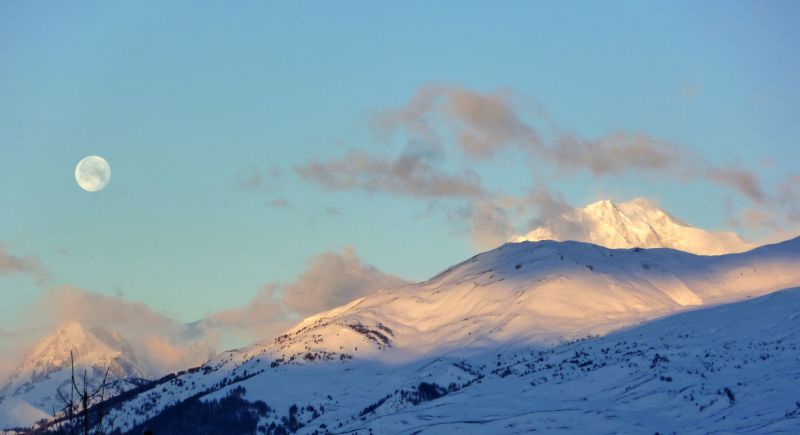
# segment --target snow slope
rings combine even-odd
[[[256,375],[237,381],[225,381],[202,396],[205,401],[219,400],[242,386],[249,401],[264,401],[270,409],[258,418],[266,433],[275,433],[281,428],[304,433],[525,433],[535,431],[549,433],[797,433],[800,428],[800,397],[796,391],[800,378],[800,287],[749,300],[680,313],[601,337],[583,339],[544,349],[525,346],[500,346],[466,357],[449,353],[400,365],[363,359],[310,364],[290,364],[259,368]],[[174,383],[156,388],[134,401],[143,406],[135,414],[117,415],[114,424],[135,433],[158,422],[134,426],[132,420],[142,421],[148,403],[150,407],[165,395],[200,378],[187,375],[181,387]],[[258,369],[258,362],[250,361],[228,375],[242,376],[244,371]]]
[[[74,353],[76,374],[82,382],[82,375],[86,373],[89,387],[94,387],[100,384],[107,368],[109,369],[109,380],[112,384],[108,391],[108,396],[114,395],[138,385],[138,381],[143,377],[139,369],[135,353],[129,344],[120,335],[99,329],[90,331],[74,320],[59,327],[32,350],[22,364],[11,376],[0,392],[0,428],[26,427],[41,419],[52,415],[54,410],[59,410],[65,406],[58,397],[58,389],[69,395],[71,374],[70,351]]]
[[[745,251],[754,247],[752,243],[747,243],[734,233],[728,232],[713,232],[691,226],[675,218],[646,199],[638,198],[629,202],[617,204],[608,200],[599,201],[582,208],[576,208],[568,211],[557,217],[549,219],[525,235],[512,237],[512,241],[569,240],[578,240],[612,248],[670,248],[705,255],[717,255]]]
[[[128,431],[139,422],[159,416],[165,409],[190,397],[221,398],[234,386],[246,386],[249,399],[266,401],[272,411],[262,421],[290,427],[292,420],[282,421],[281,417],[294,417],[295,424],[312,419],[320,424],[357,428],[364,422],[358,412],[372,405],[394,412],[398,417],[380,417],[400,430],[407,422],[428,420],[429,429],[440,419],[433,414],[418,413],[431,396],[462,397],[467,389],[497,396],[483,405],[497,414],[498,421],[515,421],[501,409],[527,409],[524,401],[516,405],[517,394],[534,394],[527,390],[514,390],[539,381],[529,377],[509,383],[493,370],[511,365],[521,353],[548,360],[551,364],[584,342],[563,343],[634,326],[674,313],[741,300],[800,285],[800,238],[742,253],[711,257],[664,249],[609,249],[585,243],[544,241],[507,244],[458,264],[424,283],[378,292],[336,309],[309,318],[278,338],[226,353],[207,363],[125,400],[107,418],[109,426]],[[595,380],[575,372],[547,368],[544,378],[563,377],[567,390],[551,391],[577,400],[582,391],[594,391],[589,383],[607,379],[635,389],[638,381],[653,380],[634,370],[631,358],[653,359],[651,349],[661,348],[658,329],[650,329],[646,338],[647,353],[606,353],[588,358],[618,367]],[[705,338],[691,345],[699,349],[710,346],[708,331],[726,331],[712,319],[692,326]],[[755,312],[747,314],[751,338],[776,331],[763,329],[771,324]],[[563,417],[566,422],[587,408],[566,402],[558,404],[572,410]],[[472,409],[455,406],[449,418],[472,416]],[[616,427],[624,428],[636,420],[620,416]],[[627,396],[608,384],[595,393],[612,389],[621,401]],[[491,375],[497,389],[481,392]],[[675,354],[669,360],[685,358],[687,367],[692,365],[689,355]],[[694,394],[711,400],[713,394],[702,388]],[[744,349],[761,344],[737,341],[737,349]],[[649,402],[634,399],[631,406],[637,409]],[[436,382],[438,386],[419,388],[421,382]],[[301,410],[287,414],[290,405],[299,404]],[[375,432],[389,423],[382,422],[370,426]],[[690,319],[704,319],[703,314],[689,313]],[[554,399],[543,396],[536,400],[550,404]],[[787,316],[800,307],[785,306]],[[763,335],[764,341],[772,343],[775,335]],[[717,342],[712,352],[722,353]],[[553,414],[542,418],[559,420]]]
[[[522,342],[542,345],[605,332],[692,306],[732,301],[800,284],[800,238],[779,244],[762,247],[747,253],[712,257],[699,256],[667,249],[614,250],[579,242],[530,242],[506,244],[496,249],[476,256],[423,283],[384,291],[359,299],[345,306],[309,318],[271,343],[260,343],[242,350],[245,359],[263,354],[286,360],[302,358],[308,353],[326,357],[333,354],[368,355],[379,357],[391,348],[390,359],[415,358],[446,349],[463,349],[510,342]]]
[[[312,411],[299,413],[300,433],[329,430],[334,433],[525,433],[535,431],[549,433],[798,433],[800,429],[800,318],[800,287],[756,299],[682,313],[603,337],[581,340],[542,350],[523,347],[509,347],[468,358],[442,356],[395,368],[379,364],[340,363],[333,365],[288,365],[243,382],[250,400],[264,400],[279,411],[262,418],[264,426],[287,414],[291,404],[325,411],[314,419]],[[234,386],[228,386],[212,394],[209,399],[223,397]]]

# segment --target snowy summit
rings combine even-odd
[[[0,390],[0,421],[3,427],[27,427],[39,420],[48,418],[65,406],[58,394],[69,395],[72,369],[71,352],[78,381],[82,383],[85,372],[88,385],[94,387],[99,385],[108,369],[108,398],[138,385],[144,376],[134,350],[130,344],[118,334],[99,328],[87,329],[78,322],[71,321],[62,325],[37,345]]]
[[[527,241],[554,240],[558,241],[573,240],[591,243],[611,248],[669,248],[704,255],[716,255],[747,251],[756,245],[747,242],[734,233],[710,231],[694,227],[676,218],[646,199],[638,198],[631,201],[617,204],[609,200],[599,201],[582,208],[571,209],[554,218],[545,219],[539,226],[524,235],[519,235],[512,238],[514,242]]]

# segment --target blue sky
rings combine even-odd
[[[403,137],[387,142],[376,137],[371,119],[385,109],[403,107],[419,90],[432,83],[476,93],[492,93],[501,88],[544,109],[559,128],[587,138],[600,138],[614,131],[638,132],[681,147],[714,166],[740,168],[755,174],[770,197],[798,172],[800,127],[796,106],[800,93],[800,4],[788,1],[758,2],[311,2],[278,4],[269,2],[92,2],[58,3],[11,1],[0,4],[0,238],[6,252],[19,257],[36,257],[50,277],[44,281],[26,274],[0,274],[0,319],[6,319],[33,303],[45,288],[66,284],[143,303],[185,322],[248,302],[265,283],[294,281],[314,254],[352,247],[364,261],[388,273],[419,281],[480,250],[459,221],[464,198],[421,198],[390,191],[326,188],[297,175],[297,166],[343,159],[351,149],[389,158],[404,153]],[[746,208],[769,208],[772,217],[788,225],[778,200],[760,205],[730,186],[707,180],[631,170],[599,175],[580,169],[565,171],[550,161],[504,148],[492,159],[471,159],[456,152],[446,133],[448,152],[434,162],[449,173],[475,172],[490,191],[519,196],[543,183],[577,207],[600,198],[627,199],[644,195],[691,224],[712,229],[730,229],[731,218]],[[111,183],[103,192],[90,194],[79,189],[72,178],[75,164],[86,155],[103,155],[113,168]],[[757,240],[766,230],[742,225],[733,229]],[[255,172],[263,177],[263,183],[246,183]],[[288,207],[268,206],[268,202],[284,200]],[[15,327],[7,320],[0,327]]]

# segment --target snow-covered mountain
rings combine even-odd
[[[86,372],[88,388],[96,388],[101,382],[108,368],[107,398],[140,384],[143,377],[135,351],[127,341],[118,334],[97,328],[88,330],[79,323],[72,321],[60,326],[50,335],[35,346],[18,369],[12,374],[0,392],[0,428],[26,427],[41,419],[52,417],[54,411],[58,411],[65,406],[58,396],[59,389],[69,397],[71,373],[70,351],[74,354],[75,374],[81,383]]]
[[[756,378],[773,375],[797,379],[798,372],[782,373],[794,361],[800,361],[796,320],[800,302],[795,290],[786,305],[770,301],[770,316],[756,310],[763,305],[746,303],[736,310],[752,333],[744,334],[731,326],[725,307],[690,313],[662,328],[637,326],[654,319],[689,310],[743,300],[800,285],[800,238],[743,253],[718,256],[699,256],[669,249],[610,249],[579,242],[538,242],[510,243],[467,260],[422,283],[382,291],[309,318],[276,339],[222,354],[203,366],[190,370],[118,402],[105,421],[110,429],[141,431],[143,423],[174,434],[177,426],[169,426],[189,414],[215,415],[216,410],[234,407],[269,433],[288,430],[346,432],[371,430],[375,432],[434,431],[444,421],[460,429],[485,430],[470,420],[516,425],[564,424],[574,417],[591,411],[605,426],[633,432],[662,428],[695,428],[711,408],[716,416],[754,416],[752,412],[730,414],[721,406],[728,395],[721,385],[742,392],[729,370],[748,365],[748,400],[754,400],[759,389],[779,382],[760,384]],[[427,402],[444,396],[455,403],[442,415]],[[778,361],[774,367],[748,355],[750,349]],[[593,394],[613,401],[610,408],[601,410]],[[697,403],[692,415],[680,424],[670,418],[687,412]],[[582,339],[626,328],[630,331],[603,338]],[[787,386],[780,385],[774,394],[786,401]],[[637,411],[658,414],[657,420],[649,421]],[[682,392],[675,389],[668,379],[681,379]],[[702,365],[693,359],[697,355],[708,355]],[[537,399],[532,402],[516,400],[521,395]],[[545,395],[537,386],[547,384]],[[586,416],[580,422],[595,424]],[[668,398],[669,406],[657,409]],[[732,348],[736,358],[725,355]],[[771,407],[770,418],[779,410]]]
[[[497,343],[520,342],[537,345],[547,345],[588,335],[602,334],[621,327],[690,307],[739,300],[800,284],[800,242],[799,238],[781,244],[765,246],[746,253],[712,257],[700,256],[668,249],[640,249],[614,250],[579,242],[536,242],[510,243],[472,258],[445,271],[424,283],[387,290],[356,300],[345,306],[310,317],[269,344],[260,343],[242,350],[246,359],[264,353],[283,360],[304,358],[309,352],[323,359],[342,354],[380,357],[392,348],[390,359],[401,357],[415,358],[448,349],[482,348]]]
[[[713,232],[690,226],[661,209],[649,200],[639,198],[628,202],[617,204],[608,200],[599,201],[582,208],[572,209],[558,216],[545,220],[541,225],[524,235],[513,237],[511,241],[574,240],[597,244],[611,248],[670,248],[703,255],[716,255],[746,251],[755,247],[734,233],[728,232]]]

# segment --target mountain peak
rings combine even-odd
[[[119,351],[112,348],[79,323],[75,321],[70,321],[61,325],[50,335],[38,344],[29,355],[25,365],[42,366],[50,366],[59,368],[69,362],[71,352],[76,360],[112,359],[119,355]]]
[[[601,200],[591,204],[587,205],[586,208],[588,210],[609,209],[613,209],[617,208],[616,204],[611,200],[605,199],[606,200]]]
[[[703,255],[716,255],[744,251],[754,247],[734,233],[710,231],[694,227],[674,217],[646,198],[636,198],[628,202],[618,203],[606,199],[590,204],[585,207],[568,210],[559,216],[549,218],[539,222],[538,226],[527,234],[513,237],[514,242],[526,241],[553,240],[561,241],[570,240],[587,242],[611,248],[670,248]]]
[[[100,329],[90,329],[75,321],[70,321],[60,325],[49,335],[36,345],[0,391],[0,423],[4,424],[21,419],[32,425],[43,413],[48,414],[55,408],[60,408],[63,404],[58,400],[57,391],[69,387],[73,357],[76,373],[86,374],[88,385],[96,386],[100,384],[108,370],[109,395],[121,392],[133,387],[143,376],[138,361],[131,345],[117,333]]]

